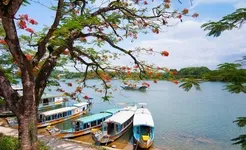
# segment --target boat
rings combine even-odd
[[[124,85],[121,85],[121,88],[125,90],[136,90],[145,91],[148,87],[149,86],[144,84],[140,85],[142,84],[136,84],[134,83],[130,84],[132,83],[127,84],[129,83],[124,83]]]
[[[148,148],[153,144],[154,136],[154,122],[151,114],[149,110],[148,109],[143,107],[143,105],[142,104],[142,108],[138,108],[135,112],[133,120],[133,132],[134,140],[136,144],[137,147],[144,148]]]
[[[128,129],[132,125],[134,113],[136,111],[137,107],[136,105],[134,106],[129,106],[123,109],[122,110],[111,117],[110,117],[104,121],[103,121],[101,130],[98,130],[94,132],[92,132],[92,138],[96,143],[105,144],[109,143],[114,141],[123,135]]]
[[[39,128],[43,128],[44,127],[53,125],[73,118],[78,117],[83,114],[87,112],[86,111],[88,107],[88,103],[84,102],[82,103],[73,104],[73,106],[69,107],[65,107],[52,110],[39,113],[38,116],[38,123],[37,127]],[[9,125],[15,128],[19,127],[18,126],[17,119],[12,117],[13,118],[6,118],[7,121]]]
[[[91,131],[94,131],[101,128],[102,122],[113,115],[119,112],[122,109],[114,108],[116,109],[111,109],[103,111],[99,113],[88,116],[82,117],[77,119],[73,121],[72,122],[71,120],[72,128],[65,130],[60,130],[56,136],[60,138],[72,138],[80,136],[91,133]],[[54,134],[54,131],[57,131],[52,129],[51,132],[49,131],[51,134]]]
[[[60,105],[61,105],[66,101],[69,99],[67,98],[62,95],[56,94],[58,95],[44,94],[43,94],[41,99],[39,103],[39,110],[41,109],[45,109],[49,107],[54,107]]]

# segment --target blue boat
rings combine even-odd
[[[148,148],[153,144],[154,136],[154,122],[152,116],[150,112],[147,108],[143,108],[143,107],[137,109],[134,115],[133,122],[133,132],[134,140],[136,143],[137,147],[144,148]]]
[[[82,117],[73,121],[71,121],[72,125],[72,128],[65,130],[60,130],[59,133],[56,134],[57,137],[62,138],[72,138],[80,136],[91,133],[92,130],[97,130],[101,128],[102,122],[106,120],[106,119],[119,112],[122,109],[115,108],[113,109],[111,109],[103,111],[99,113],[84,117]]]

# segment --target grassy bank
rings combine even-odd
[[[0,133],[0,150],[19,150],[19,142],[17,138],[9,136],[3,135],[5,134]],[[41,150],[50,150],[50,148],[44,144],[45,143],[39,141],[38,149]]]

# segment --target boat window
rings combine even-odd
[[[85,111],[85,107],[83,107],[83,111]]]
[[[46,118],[47,121],[51,120],[51,118],[52,117],[48,116]]]
[[[99,119],[98,121],[98,125],[101,124],[103,119]]]
[[[61,118],[62,117],[62,113],[59,113],[58,116],[58,118]]]
[[[68,115],[71,115],[73,113],[70,111],[68,111]]]
[[[54,118],[57,119],[57,114],[56,115],[55,113]]]
[[[94,122],[91,122],[91,127],[96,126],[96,121],[92,121]]]
[[[43,99],[43,105],[48,105],[49,104],[49,100],[46,98],[47,99]]]
[[[86,129],[87,128],[87,124],[83,124],[83,129]]]

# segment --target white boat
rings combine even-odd
[[[140,147],[141,148],[148,148],[153,144],[154,136],[154,122],[151,114],[149,110],[148,109],[143,107],[143,105],[142,104],[142,108],[138,108],[135,112],[133,122],[133,131],[134,141],[136,142],[136,146]]]
[[[102,122],[102,129],[95,132],[92,132],[92,136],[93,140],[97,143],[104,144],[115,141],[117,139],[123,135],[132,124],[133,120],[134,112],[136,111],[137,107],[138,106],[130,106],[126,107],[119,112]]]
[[[43,94],[41,99],[39,103],[39,109],[41,109],[49,107],[54,107],[58,105],[62,105],[64,102],[68,100],[68,98],[67,98],[62,95],[56,94],[58,95],[44,94]]]
[[[69,107],[65,107],[52,110],[39,113],[38,116],[38,122],[37,127],[40,128],[53,125],[58,123],[63,122],[66,120],[68,120],[73,118],[78,117],[86,112],[87,109],[89,104],[85,102],[81,103],[75,104],[73,106]],[[13,118],[6,118],[10,126],[17,128],[18,126],[17,120],[16,117],[11,117]]]

